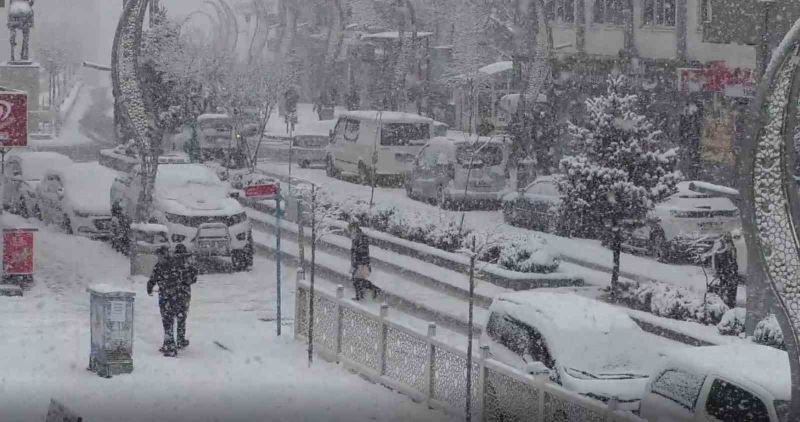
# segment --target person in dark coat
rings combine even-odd
[[[377,297],[377,289],[369,280],[371,269],[368,237],[364,234],[357,221],[352,221],[349,226],[349,230],[352,241],[351,246],[351,272],[356,296],[353,300],[360,300],[364,298],[364,291],[370,288],[373,292],[373,298]]]
[[[736,307],[736,297],[739,280],[738,271],[738,265],[736,257],[736,249],[730,234],[725,234],[721,240],[722,246],[719,251],[715,255],[714,260],[716,273],[719,280],[719,295],[725,304],[730,308]]]
[[[158,261],[147,284],[147,291],[148,295],[152,296],[154,286],[158,285],[159,301],[159,305],[164,331],[164,341],[160,351],[166,356],[172,357],[177,356],[177,348],[173,333],[177,311],[178,292],[180,289],[181,280],[174,261],[170,256],[168,248],[162,247],[157,250]]]
[[[194,264],[193,256],[184,245],[180,244],[176,246],[173,261],[175,269],[180,281],[178,285],[176,297],[177,339],[176,343],[179,350],[189,346],[189,341],[186,335],[186,324],[191,298],[191,287],[197,280],[197,270]]]

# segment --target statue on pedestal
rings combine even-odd
[[[20,61],[25,62],[29,60],[29,45],[30,31],[34,24],[34,15],[33,8],[34,0],[10,0],[8,11],[8,20],[7,26],[10,31],[11,59],[11,63],[15,62],[16,36],[18,30],[22,30],[23,39],[20,54]]]

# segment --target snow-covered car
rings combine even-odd
[[[648,345],[651,341],[641,329],[625,312],[610,305],[575,295],[547,292],[525,291],[500,295],[493,300],[481,339],[481,345],[488,345],[491,358],[526,372],[531,366],[548,368],[550,379],[569,390],[604,402],[616,396],[621,409],[632,410],[637,409],[654,362],[661,357]]]
[[[558,208],[561,202],[561,197],[557,185],[558,175],[538,176],[534,181],[519,191],[506,193],[501,199],[504,221],[509,224],[516,226],[549,233],[556,232],[558,217]]]
[[[219,179],[213,170],[201,164],[159,164],[156,178],[152,208],[149,222],[165,225],[169,229],[170,239],[174,247],[181,243],[199,256],[230,257],[233,268],[239,272],[253,266],[253,248],[250,222],[241,205],[231,197],[231,189]],[[141,187],[140,169],[137,165],[132,172],[116,179],[110,189],[111,202],[119,213],[119,223],[114,225],[115,237],[124,238],[135,213]]]
[[[406,194],[411,198],[418,198],[434,201],[446,207],[455,202],[466,202],[488,204],[496,207],[500,196],[506,186],[506,179],[504,174],[507,158],[504,142],[500,139],[481,138],[475,141],[437,137],[425,144],[415,159],[405,181]]]
[[[696,242],[706,242],[710,248],[713,241],[727,233],[741,233],[741,224],[740,211],[730,199],[711,192],[702,192],[692,189],[692,182],[687,181],[677,184],[678,192],[657,204],[648,217],[649,224],[630,231],[625,237],[624,248],[646,254],[665,261],[685,255],[687,246]],[[746,259],[742,254],[745,250],[744,246],[737,245],[737,261],[741,267]]]
[[[669,356],[650,378],[640,405],[640,417],[652,422],[715,421],[744,421],[787,422],[791,396],[790,366],[787,353],[771,347],[751,344],[686,348]]]
[[[68,157],[58,153],[50,152],[22,151],[11,153],[6,157],[5,168],[5,184],[3,192],[3,206],[8,209],[24,217],[35,215],[34,210],[38,209],[36,193],[36,188],[47,170],[68,166],[74,162]]]
[[[111,204],[107,194],[118,173],[97,163],[74,163],[69,165],[46,171],[36,189],[37,203],[40,208],[40,215],[45,222],[59,225],[66,233],[75,234],[97,239],[109,238],[111,234]]]

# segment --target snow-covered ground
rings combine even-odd
[[[295,126],[294,134],[299,135],[328,135],[330,130],[334,128],[336,122],[335,118],[331,120],[319,120],[317,115],[313,110],[313,104],[305,103],[298,103],[297,108],[298,123]],[[284,119],[280,115],[276,106],[268,121],[265,130],[265,134],[276,136],[288,136],[286,125]],[[346,110],[344,107],[336,107],[335,111],[336,115]]]
[[[29,140],[29,144],[32,148],[39,149],[50,147],[58,147],[72,145],[88,144],[92,142],[91,138],[82,133],[79,126],[80,118],[68,118],[63,124],[60,134],[52,139],[42,140]],[[84,116],[92,104],[89,86],[81,85],[78,89],[76,98],[70,114],[74,117]]]
[[[274,319],[276,300],[274,263],[257,257],[252,273],[203,274],[194,288],[188,327],[191,346],[176,358],[164,358],[157,350],[163,338],[156,298],[145,295],[145,285],[127,280],[128,260],[103,243],[61,233],[52,228],[7,214],[6,226],[39,226],[36,236],[36,284],[23,298],[0,297],[0,354],[4,363],[0,369],[0,421],[43,420],[50,398],[58,399],[86,419],[94,421],[311,420],[448,420],[444,413],[432,411],[402,395],[366,381],[340,367],[317,358],[309,369],[304,345],[292,339],[293,293],[292,268],[285,268],[282,310],[286,322],[281,338],[275,335]],[[87,371],[89,343],[88,285],[106,283],[136,290],[134,373],[105,379]],[[218,347],[216,341],[230,350]]]

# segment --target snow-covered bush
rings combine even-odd
[[[737,307],[736,308],[730,309],[724,314],[721,320],[717,325],[717,329],[720,334],[725,335],[739,336],[745,329],[745,324],[746,312],[745,308]]]
[[[483,249],[477,258],[481,261],[496,263],[502,268],[512,271],[527,273],[550,273],[555,271],[559,268],[561,260],[560,256],[552,252],[545,239],[535,235],[505,235],[499,234],[487,236],[485,232],[473,232],[464,237],[462,247],[466,249],[471,249],[472,238],[481,239],[492,237],[493,244]]]
[[[459,230],[459,223],[456,218],[448,217],[443,217],[429,228],[425,235],[425,243],[436,248],[448,251],[454,251],[460,247],[465,236],[465,232],[470,233],[466,230]]]
[[[753,341],[756,343],[773,347],[785,350],[784,336],[776,318],[774,315],[770,315],[758,323],[755,328],[753,337]]]
[[[718,324],[728,308],[717,294],[707,293],[704,304],[703,293],[697,293],[691,290],[679,287],[671,286],[664,283],[652,282],[650,283],[621,283],[618,297],[623,302],[634,308],[672,319],[698,322],[706,324]]]

